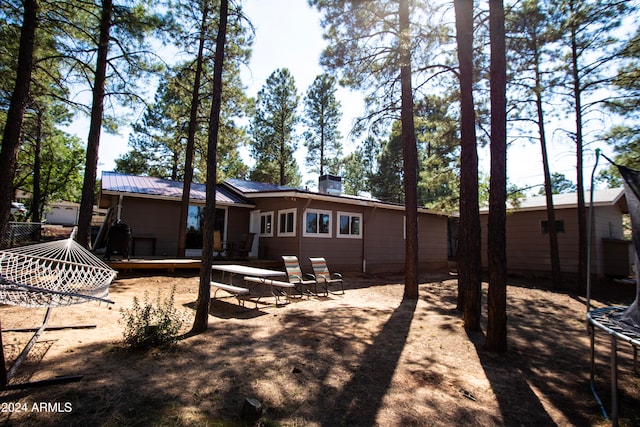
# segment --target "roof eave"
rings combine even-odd
[[[109,190],[103,191],[101,191],[101,195],[111,196],[115,196],[119,197],[120,195],[128,197],[169,201],[180,201],[181,198],[170,196],[156,195],[139,193],[125,192]],[[216,201],[216,206],[231,206],[238,207],[255,208],[255,204],[251,204],[228,202],[220,202]],[[204,204],[206,200],[202,199],[189,198],[189,202],[195,204]]]
[[[406,206],[386,203],[375,200],[359,199],[346,197],[339,195],[333,195],[294,190],[277,190],[279,191],[259,192],[245,193],[244,196],[249,199],[268,198],[280,198],[284,197],[299,198],[323,201],[333,202],[337,201],[346,204],[361,206],[375,207],[393,210],[404,211]],[[418,208],[418,212],[441,216],[449,216],[446,214],[432,211],[425,208]]]

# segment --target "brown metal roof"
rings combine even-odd
[[[179,181],[173,181],[154,177],[130,175],[113,172],[102,172],[101,192],[106,193],[124,193],[132,195],[146,196],[171,199],[182,199],[183,183]],[[216,191],[216,202],[222,204],[233,204],[252,205],[248,200],[223,186],[217,184]],[[192,183],[190,191],[190,199],[205,201],[206,191],[205,185],[197,183]]]

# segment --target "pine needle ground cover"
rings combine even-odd
[[[123,343],[122,309],[132,309],[134,297],[143,302],[145,293],[155,298],[173,298],[176,309],[187,317],[180,333],[189,331],[198,288],[198,272],[164,276],[121,274],[110,287],[110,297],[116,305],[85,304],[54,309],[49,325],[96,324],[96,329],[69,329],[45,332],[40,357],[21,366],[23,382],[63,375],[85,375],[81,382],[48,387],[2,392],[1,424],[18,426],[67,425],[180,425],[241,426],[240,412],[247,397],[258,400],[263,408],[261,424],[267,426],[401,426],[501,425],[512,426],[568,425],[607,426],[589,388],[589,346],[583,297],[547,290],[541,281],[512,280],[508,290],[509,353],[498,356],[485,351],[483,334],[467,334],[455,309],[457,284],[454,276],[422,278],[418,301],[403,301],[402,276],[345,275],[346,295],[295,299],[284,307],[249,303],[242,309],[232,297],[212,301],[207,332],[180,340],[176,346],[131,352]],[[640,378],[634,374],[631,348],[619,344],[620,425],[640,425]],[[607,411],[610,407],[609,337],[596,334],[597,387]],[[0,306],[0,318],[4,330],[29,326],[42,316],[40,309]],[[630,304],[635,293],[632,286],[596,292],[595,305]],[[14,357],[29,334],[6,331],[2,336],[8,365]]]

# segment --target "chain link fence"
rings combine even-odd
[[[35,243],[41,240],[42,229],[43,223],[23,222],[15,222],[11,221],[8,225],[6,233],[2,238],[0,244],[0,248],[7,248],[25,244],[31,242]]]

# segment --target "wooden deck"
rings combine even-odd
[[[167,258],[131,258],[129,259],[116,259],[105,261],[113,269],[119,271],[127,271],[147,269],[154,269],[165,270],[172,272],[178,269],[201,269],[201,258],[177,258],[173,259]],[[262,268],[270,268],[283,269],[282,261],[276,260],[214,260],[213,264],[239,264],[252,266]]]

